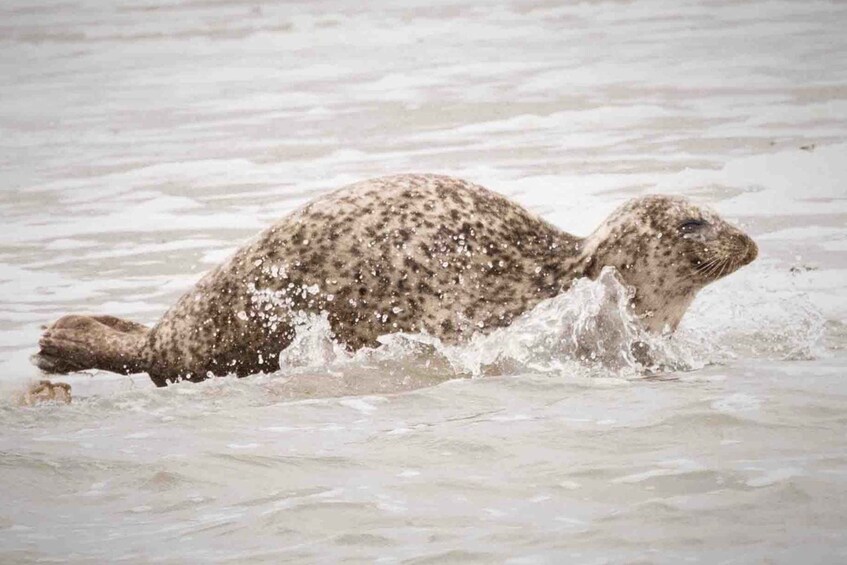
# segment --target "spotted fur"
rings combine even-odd
[[[211,272],[177,302],[149,332],[134,333],[123,343],[104,330],[74,337],[94,349],[98,338],[110,341],[108,370],[146,370],[158,386],[177,379],[201,380],[212,375],[246,375],[279,369],[279,353],[292,341],[297,315],[326,313],[337,340],[352,350],[377,344],[379,335],[397,332],[423,332],[456,343],[469,335],[509,325],[517,316],[567,289],[575,278],[597,276],[604,265],[616,266],[626,282],[637,289],[633,305],[653,331],[675,327],[698,288],[754,259],[756,251],[751,240],[710,211],[692,206],[681,198],[655,196],[636,199],[619,209],[592,236],[582,239],[562,231],[500,195],[463,180],[435,175],[400,175],[356,183],[318,199],[276,223]],[[50,347],[62,333],[60,319],[42,338],[39,366],[56,371],[63,361],[62,348]],[[692,218],[705,222],[707,228],[680,233],[679,224]],[[72,370],[84,363],[64,361]]]

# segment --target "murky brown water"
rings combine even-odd
[[[374,4],[132,1],[115,7],[99,2],[43,3],[9,0],[0,5],[0,515],[0,561],[314,562],[321,561],[577,563],[636,562],[839,562],[847,555],[847,384],[847,59],[847,6],[834,2],[643,2],[381,3]],[[574,365],[531,339],[568,330],[553,308],[536,314],[528,326],[466,348],[447,350],[394,340],[386,350],[350,358],[335,355],[315,325],[286,372],[155,390],[145,377],[73,374],[74,405],[19,408],[14,396],[40,374],[29,363],[42,324],[70,311],[116,314],[150,324],[203,273],[266,224],[321,192],[361,178],[404,171],[440,172],[464,177],[508,194],[569,231],[584,235],[629,196],[652,191],[686,194],[742,224],[761,246],[759,261],[704,291],[685,320],[671,357],[689,369],[651,379]],[[455,379],[506,353],[512,369],[497,377]]]

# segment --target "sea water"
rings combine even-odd
[[[835,2],[457,2],[283,3],[147,0],[121,2],[4,0],[0,10],[0,562],[408,562],[412,563],[833,562],[847,560],[847,292],[847,5]],[[332,341],[325,317],[304,318],[277,374],[155,388],[145,375],[121,376],[92,371],[62,377],[75,392],[72,405],[19,406],[19,394],[42,375],[29,362],[43,325],[69,312],[111,314],[151,324],[196,280],[264,226],[316,196],[354,180],[401,172],[436,172],[466,178],[509,196],[572,234],[586,235],[626,198],[653,192],[685,195],[743,227],[761,247],[758,261],[701,292],[674,337],[649,338],[660,363],[647,369],[630,356],[630,344],[645,338],[621,302],[622,289],[613,278],[580,282],[572,292],[546,302],[511,326],[457,347],[420,335],[386,335],[380,348],[349,354]]]

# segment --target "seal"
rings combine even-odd
[[[466,181],[445,176],[405,174],[358,182],[316,199],[268,228],[195,284],[152,328],[110,316],[66,315],[45,329],[33,362],[47,373],[64,373],[91,368],[123,373],[147,372],[159,387],[178,380],[200,381],[208,377],[231,374],[241,376],[279,370],[279,353],[292,342],[298,317],[310,314],[326,314],[336,340],[351,350],[378,346],[378,336],[396,332],[424,332],[451,344],[507,325],[542,301],[566,291],[579,277],[596,278],[604,267],[611,265],[635,292],[631,305],[651,332],[673,331],[699,289],[751,262],[757,255],[756,243],[708,209],[696,206],[681,197],[652,195],[636,198],[619,208],[587,238],[568,234],[503,196]]]

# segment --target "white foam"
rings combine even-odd
[[[748,486],[755,488],[760,488],[782,483],[786,482],[792,478],[803,474],[802,469],[788,467],[769,471],[757,477],[747,480],[745,484]]]
[[[611,483],[622,483],[627,484],[643,482],[652,478],[681,475],[703,470],[704,466],[694,461],[686,459],[664,461],[658,464],[657,468],[652,469],[639,473],[632,474],[612,479]]]

